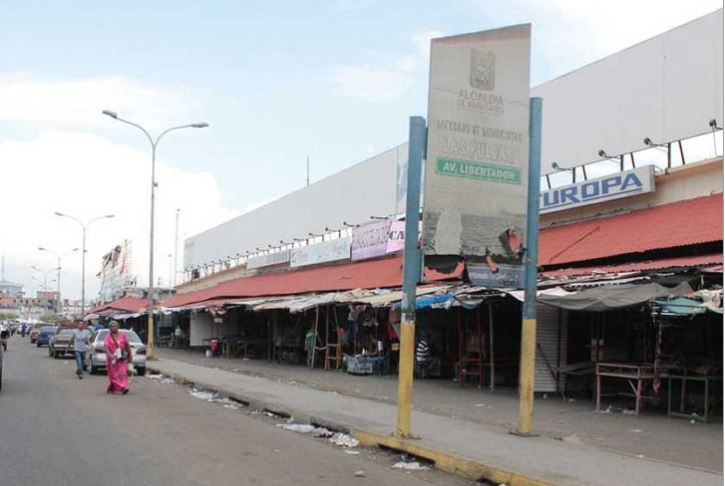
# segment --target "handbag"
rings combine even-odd
[[[128,358],[128,354],[126,351],[125,347],[121,348],[117,339],[111,333],[111,337],[114,342],[116,346],[116,350],[114,351],[114,355],[118,360],[123,361],[127,360]]]

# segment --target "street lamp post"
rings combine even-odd
[[[153,314],[154,301],[153,290],[154,284],[153,280],[154,252],[154,225],[155,203],[155,189],[157,185],[155,178],[156,152],[158,144],[163,136],[172,131],[187,128],[205,128],[210,125],[204,122],[175,126],[165,129],[154,139],[147,130],[137,123],[119,117],[117,113],[109,110],[103,110],[102,113],[120,122],[136,127],[144,133],[151,145],[151,160],[152,164],[151,171],[150,223],[149,269],[148,294],[148,302],[147,306],[148,318],[147,345],[147,356],[153,358],[154,354],[154,337]]]
[[[79,248],[74,248],[68,251],[61,254],[53,250],[43,247],[38,247],[38,250],[47,252],[51,253],[56,256],[58,265],[57,270],[57,296],[56,313],[61,311],[61,271],[62,267],[61,262],[62,258],[66,256],[79,250]]]
[[[39,268],[34,265],[31,265],[31,268],[43,275],[42,291],[47,292],[48,288],[48,274],[54,271],[59,270],[59,268],[54,268],[46,270],[42,269]],[[51,283],[55,281],[56,281],[56,279],[52,279]]]
[[[82,296],[81,317],[85,317],[85,271],[86,249],[86,235],[88,226],[94,222],[103,219],[113,218],[116,215],[110,214],[93,218],[84,223],[79,219],[73,216],[59,212],[54,212],[56,216],[68,218],[76,222],[81,226],[82,230]]]
[[[43,275],[43,290],[47,292],[48,274],[51,272],[58,270],[58,268],[54,268],[46,270],[39,268],[35,265],[31,265],[31,269],[38,271],[39,273]]]

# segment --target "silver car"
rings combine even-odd
[[[107,366],[106,356],[104,346],[104,339],[111,332],[107,329],[102,329],[93,333],[90,339],[90,343],[86,349],[86,360],[88,364],[90,374],[95,374],[100,370],[105,370]],[[131,348],[132,362],[139,375],[144,375],[146,368],[146,347],[137,334],[131,330],[122,329],[118,331],[124,333]]]

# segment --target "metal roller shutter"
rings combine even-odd
[[[537,345],[535,365],[535,371],[534,392],[557,392],[556,380],[552,374],[552,369],[556,375],[557,367],[566,363],[566,312],[555,307],[537,304]],[[561,326],[559,325],[561,312]]]

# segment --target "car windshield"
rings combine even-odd
[[[119,330],[125,334],[129,343],[142,344],[142,342],[138,335],[134,331],[130,330],[126,330],[122,329],[123,330]],[[99,331],[96,337],[96,341],[103,341],[110,331],[106,329]]]
[[[141,339],[139,337],[134,331],[130,330],[122,330],[126,336],[129,343],[132,343],[137,344],[142,343]]]
[[[41,333],[50,333],[55,332],[55,329],[57,329],[53,326],[44,326],[46,327],[41,327],[40,330]]]

